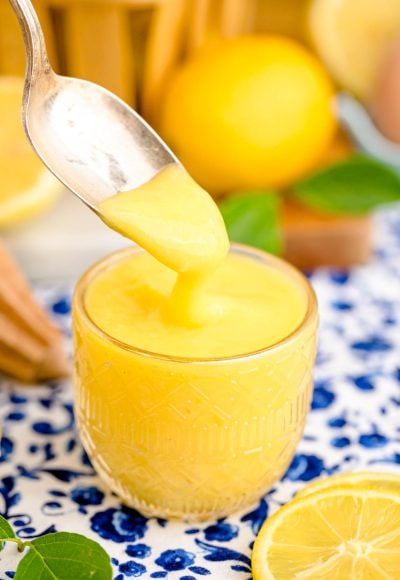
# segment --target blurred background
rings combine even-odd
[[[250,0],[34,0],[44,32],[51,62],[56,72],[91,80],[112,90],[141,113],[159,131],[190,172],[220,203],[231,237],[283,255],[302,268],[323,265],[349,266],[368,261],[371,250],[372,228],[369,214],[379,205],[400,199],[400,187],[397,175],[397,149],[400,142],[400,0]],[[31,152],[20,127],[19,112],[25,61],[22,37],[8,0],[0,0],[0,236],[31,279],[63,278],[74,279],[94,260],[129,242],[107,229],[91,212],[60,187]],[[337,94],[349,93],[360,107],[353,115],[358,138],[351,138],[341,122]],[[369,157],[355,156],[356,148]],[[379,160],[373,163],[368,160],[371,154]]]
[[[257,529],[268,512],[313,477],[364,468],[391,470],[400,465],[399,441],[400,329],[400,0],[32,0],[43,28],[51,63],[56,73],[79,77],[105,86],[130,104],[159,132],[190,173],[218,202],[231,240],[248,244],[284,257],[308,273],[318,296],[321,324],[314,395],[307,435],[275,496],[245,516],[232,525],[226,522],[199,529],[208,543],[191,536],[213,564],[230,552],[236,559],[222,578],[237,572],[249,575],[248,556],[223,547],[223,540],[242,539],[248,547],[250,528]],[[0,0],[0,386],[4,434],[0,447],[0,461],[4,463],[1,499],[21,538],[36,537],[39,530],[61,529],[64,515],[67,529],[76,529],[78,513],[87,520],[81,528],[111,540],[124,551],[117,577],[147,574],[145,565],[125,557],[150,555],[151,526],[139,515],[111,507],[104,511],[103,492],[91,484],[86,460],[75,471],[74,462],[82,454],[74,439],[68,382],[65,390],[56,379],[70,375],[71,298],[76,280],[97,259],[131,243],[111,230],[48,172],[31,148],[20,123],[25,57],[22,35],[8,0]],[[78,364],[92,380],[105,373],[95,396],[93,418],[102,422],[100,398],[108,376],[115,377],[128,388],[126,371],[110,362],[89,359],[78,339]],[[158,537],[164,551],[156,560],[158,577],[185,567],[199,575],[209,570],[194,566],[191,551],[168,549],[168,530]],[[271,406],[281,404],[272,427],[282,420],[293,428],[293,404],[273,395]],[[50,389],[20,392],[3,374],[31,384],[48,380]],[[308,349],[300,344],[288,376],[291,381]],[[203,401],[194,393],[194,422]],[[51,475],[66,492],[49,490]],[[145,534],[146,544],[126,544]],[[387,553],[400,562],[389,542]],[[29,513],[11,516],[13,507]],[[366,516],[362,522],[366,534],[370,532]],[[300,408],[307,401],[299,390]],[[33,504],[41,510],[29,516]],[[174,547],[180,535],[174,527]],[[160,550],[152,546],[152,561]],[[89,351],[101,350],[94,342]]]

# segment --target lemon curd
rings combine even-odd
[[[174,288],[170,295],[170,308],[166,307],[173,319],[187,325],[203,324],[222,315],[221,306],[206,300],[204,289],[210,275],[223,260],[227,254],[229,246],[228,238],[222,217],[214,201],[182,168],[175,164],[168,166],[142,187],[132,191],[121,193],[102,202],[99,209],[103,220],[125,236],[135,241],[163,264],[178,273]]]
[[[89,315],[103,331],[124,343],[154,353],[198,359],[238,355],[258,350],[282,340],[298,326],[304,317],[306,304],[304,296],[285,275],[264,264],[239,254],[230,254],[208,282],[208,303],[218,304],[220,316],[206,324],[194,327],[190,325],[178,324],[165,313],[177,278],[175,274],[146,253],[129,255],[102,273],[93,281],[86,294],[86,303]]]
[[[143,187],[111,197],[100,207],[105,222],[144,247],[121,251],[95,265],[78,283],[74,303],[75,367],[75,394],[76,416],[86,450],[99,474],[125,502],[146,514],[167,517],[204,518],[222,516],[257,499],[283,473],[291,459],[303,429],[310,398],[317,319],[315,296],[303,276],[283,261],[240,245],[229,250],[225,228],[218,210],[211,198],[179,167],[169,166]]]

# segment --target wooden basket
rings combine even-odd
[[[151,123],[155,120],[158,102],[166,81],[172,70],[179,62],[205,42],[222,37],[230,37],[253,30],[268,30],[269,21],[268,14],[272,14],[275,28],[285,28],[284,32],[291,33],[290,6],[306,0],[285,0],[277,11],[276,0],[33,0],[44,30],[51,63],[57,72],[91,80],[107,87],[139,110]],[[0,74],[24,74],[25,58],[21,36],[16,19],[7,0],[0,0]]]
[[[152,124],[157,125],[157,110],[168,78],[175,67],[204,43],[253,31],[283,33],[307,43],[300,20],[309,0],[33,0],[44,30],[51,63],[57,72],[94,81],[110,89],[132,105]],[[314,266],[320,264],[336,264],[345,266],[367,260],[370,250],[370,224],[368,218],[355,219],[339,218],[332,219],[287,207],[283,219],[287,257],[300,266]],[[23,74],[25,65],[24,47],[16,19],[7,0],[0,0],[0,74]]]

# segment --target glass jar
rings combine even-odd
[[[278,343],[261,350],[237,356],[202,360],[174,357],[148,352],[121,342],[103,331],[89,315],[85,303],[86,291],[100,273],[141,250],[134,248],[118,252],[97,263],[81,278],[76,290],[73,308],[75,352],[75,414],[83,444],[97,472],[110,489],[117,493],[123,502],[146,515],[167,518],[202,519],[222,517],[254,502],[282,476],[292,459],[303,430],[310,402],[318,320],[316,297],[306,278],[292,266],[280,259],[244,246],[233,246],[231,251],[263,263],[284,273],[303,293],[306,306],[304,318],[294,331]]]

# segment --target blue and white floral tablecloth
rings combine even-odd
[[[293,462],[283,480],[253,508],[220,521],[191,525],[145,518],[138,513],[120,505],[116,497],[105,490],[86,458],[74,428],[70,382],[53,383],[46,386],[22,387],[11,381],[2,380],[0,388],[0,405],[4,434],[1,444],[0,471],[0,512],[11,521],[21,538],[35,537],[45,532],[60,530],[80,532],[99,541],[112,557],[116,580],[124,580],[136,577],[173,580],[197,580],[207,576],[222,580],[250,579],[250,554],[255,535],[266,517],[291,497],[295,491],[315,477],[352,469],[400,470],[400,208],[377,216],[375,233],[377,241],[375,256],[368,266],[357,268],[348,273],[322,269],[313,273],[311,280],[318,294],[321,317],[320,343],[316,370],[314,398],[305,433]],[[37,287],[38,298],[46,304],[69,336],[71,293],[64,287]],[[15,545],[0,554],[0,579],[12,578],[16,560]]]

